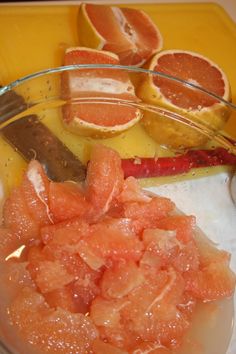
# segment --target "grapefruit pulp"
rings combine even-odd
[[[106,137],[118,134],[131,127],[139,121],[141,117],[141,112],[136,108],[128,105],[125,101],[137,102],[137,98],[134,93],[134,89],[127,72],[117,69],[86,69],[74,70],[62,73],[62,97],[69,101],[63,108],[63,121],[66,128],[75,133],[82,135],[96,137]],[[88,48],[79,47],[66,49],[64,65],[87,64],[106,64],[119,65],[119,58],[114,54],[110,52],[94,50]],[[76,99],[94,98],[96,99],[100,98],[101,102],[91,101],[80,103]],[[106,103],[101,101],[105,99]]]
[[[27,183],[23,177],[22,184],[12,192],[6,202],[8,212],[4,214],[4,222],[8,225],[0,230],[3,237],[10,239],[1,246],[0,266],[4,264],[3,270],[7,279],[2,282],[2,292],[12,294],[4,308],[4,315],[9,321],[10,331],[31,349],[19,352],[56,353],[70,354],[129,353],[174,353],[180,349],[186,334],[191,325],[197,304],[206,301],[214,303],[215,300],[232,297],[235,286],[235,276],[229,267],[229,257],[225,252],[214,249],[202,241],[197,241],[197,232],[194,216],[178,215],[174,203],[167,198],[145,194],[133,178],[124,179],[120,158],[118,153],[104,146],[94,145],[88,167],[87,179],[84,184],[56,183],[48,180],[36,161],[31,162],[25,175],[31,178]],[[27,236],[31,239],[22,238],[22,226],[21,217],[25,223],[36,218],[34,214],[37,208],[42,216],[42,200],[35,197],[39,194],[46,203],[45,207],[51,219],[41,218],[37,225],[37,232],[34,239],[32,229],[27,229]],[[8,251],[12,251],[14,236],[17,240],[16,248],[23,244],[25,248],[20,258],[4,259]],[[27,211],[27,220],[21,203],[26,203],[25,199],[19,197],[31,195],[36,199],[31,212]],[[32,179],[32,166],[35,166],[37,179]],[[14,222],[10,222],[12,214]],[[19,216],[15,218],[18,210]]]
[[[181,83],[158,75],[147,74],[140,85],[137,90],[137,95],[146,102],[169,109],[170,111],[175,112],[193,121],[209,128],[213,132],[221,129],[229,117],[230,113],[230,109],[225,104],[201,91],[192,87],[188,87]],[[175,77],[202,88],[225,100],[230,100],[230,86],[224,71],[209,59],[199,54],[190,51],[176,50],[165,50],[155,55],[149,63],[148,69]],[[144,126],[147,131],[158,143],[176,148],[183,147],[192,147],[199,146],[205,143],[207,139],[203,134],[192,128],[184,125],[184,124],[156,114],[146,112],[142,121]]]
[[[121,65],[132,65],[141,66],[154,54],[162,49],[162,37],[158,29],[147,14],[140,10],[128,8],[121,8],[113,6],[89,4],[82,4],[79,11],[78,22],[78,29],[80,45],[97,49],[107,50],[116,53],[119,57]]]

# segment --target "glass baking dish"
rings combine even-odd
[[[1,196],[2,204],[13,188],[19,184],[28,162],[36,158],[43,166],[49,178],[54,181],[84,181],[92,147],[99,143],[118,151],[122,159],[122,166],[125,176],[135,176],[146,191],[170,197],[183,213],[196,215],[197,224],[212,241],[232,253],[231,268],[236,271],[236,252],[234,239],[236,226],[233,177],[236,163],[236,144],[229,132],[224,132],[224,124],[228,116],[236,116],[236,106],[212,93],[189,82],[161,73],[139,68],[111,65],[90,65],[66,66],[50,69],[35,73],[18,80],[0,89],[0,125],[1,133],[0,148]],[[225,354],[231,338],[231,346],[236,336],[232,326],[234,315],[232,298],[218,303],[216,311],[203,306],[196,317],[192,337],[200,343],[207,354]],[[193,97],[195,101],[195,108],[177,108],[168,101],[162,101],[146,95],[148,82],[154,78],[159,81],[163,87],[171,87],[172,93]],[[4,329],[4,319],[0,333],[2,338],[1,353],[18,353],[22,344],[12,331]],[[68,112],[76,113],[91,112],[99,117],[94,131],[93,124],[85,119],[85,130],[69,124],[65,117]],[[120,128],[109,122],[101,123],[100,116],[104,119],[104,114],[113,116],[117,110],[124,116],[135,113],[134,122]],[[89,84],[73,94],[65,89],[65,82],[81,77],[90,80],[99,77],[100,85],[95,87]],[[119,82],[125,83],[125,93],[114,91],[114,82]],[[185,342],[186,347],[175,353],[189,354],[189,343]],[[220,120],[220,124],[215,124],[215,119]],[[0,310],[5,312],[7,304]],[[214,314],[209,317],[209,310]],[[35,351],[31,347],[30,354]]]

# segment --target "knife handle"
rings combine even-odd
[[[23,157],[26,161],[30,161],[32,159],[37,159],[44,167],[49,178],[55,181],[63,181],[70,180],[78,182],[84,181],[86,174],[86,168],[76,156],[40,121],[36,115],[27,115],[9,124],[1,129],[1,132],[3,136]],[[23,98],[13,91],[10,91],[0,96],[0,123],[7,121],[10,118],[26,109],[26,104]]]

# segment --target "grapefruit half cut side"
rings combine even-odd
[[[226,104],[202,91],[196,88],[187,86],[180,82],[175,81],[159,75],[150,74],[145,76],[137,90],[137,95],[146,102],[166,108],[181,115],[210,129],[217,131],[222,129],[230,114],[230,109]],[[172,76],[204,89],[229,102],[231,98],[229,81],[221,68],[209,59],[200,54],[189,51],[177,50],[165,50],[153,57],[149,64],[148,69]],[[158,142],[164,145],[176,148],[182,147],[194,147],[203,145],[207,140],[206,136],[192,128],[178,122],[153,114],[146,113],[143,120],[144,126],[148,133]]]
[[[97,49],[107,50],[116,53],[119,57],[121,65],[130,65],[141,66],[154,54],[162,49],[163,42],[161,34],[159,30],[146,13],[137,9],[113,7],[113,6],[89,4],[82,4],[80,8],[78,19],[78,23],[79,41],[81,45]]]
[[[142,115],[140,110],[128,104],[128,101],[133,102],[137,102],[138,100],[135,94],[133,86],[129,78],[128,73],[121,69],[105,68],[86,69],[67,71],[62,74],[62,97],[68,101],[63,108],[63,121],[66,128],[71,131],[80,135],[89,136],[96,138],[103,138],[116,135],[130,128],[140,120]],[[119,65],[119,58],[113,53],[80,47],[66,49],[64,65],[87,64],[104,64]],[[84,99],[85,101],[79,103],[79,99]]]

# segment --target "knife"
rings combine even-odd
[[[17,152],[21,154],[26,161],[30,161],[32,159],[37,159],[44,167],[49,178],[55,181],[63,181],[70,180],[78,182],[84,181],[86,176],[86,168],[76,156],[40,121],[36,115],[27,115],[5,126],[0,130],[5,140],[12,145]],[[8,119],[25,110],[27,106],[23,98],[13,91],[9,91],[0,96],[0,123],[6,122]]]

